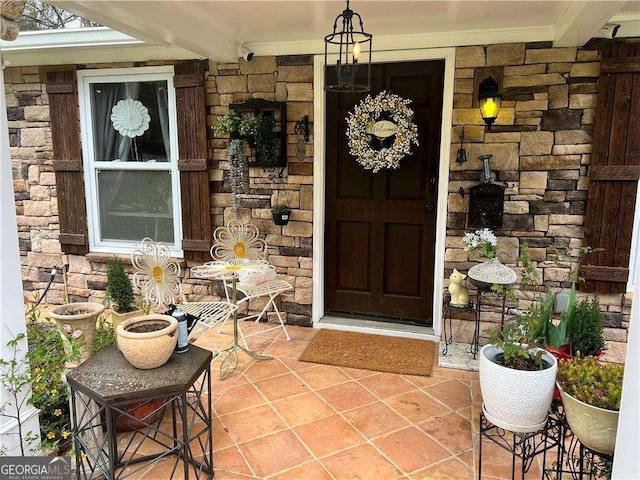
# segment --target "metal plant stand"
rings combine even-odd
[[[474,334],[470,349],[470,353],[473,355],[473,359],[475,359],[480,349],[480,344],[479,346],[480,338],[481,314],[483,302],[483,298],[489,295],[501,297],[502,303],[500,327],[498,331],[502,332],[505,323],[506,303],[506,295],[498,293],[488,289],[483,289],[479,288],[477,291],[477,301],[475,307],[475,325]]]
[[[595,480],[605,478],[611,478],[613,462],[613,456],[604,454],[593,450],[583,445],[573,433],[568,424],[561,405],[559,405],[557,414],[563,428],[563,438],[561,444],[561,457],[554,469],[544,469],[544,478],[548,480],[558,480],[570,477],[575,480]]]
[[[448,353],[449,345],[453,344],[453,337],[452,320],[453,312],[475,312],[475,307],[474,302],[470,300],[468,305],[463,307],[458,306],[454,306],[450,304],[451,299],[450,295],[446,295],[444,299],[443,308],[443,315],[444,319],[443,324],[443,339],[445,344],[441,354],[445,357]]]
[[[211,387],[210,366],[213,355],[210,351],[191,345],[188,352],[173,355],[166,364],[156,369],[142,370],[133,367],[114,346],[104,349],[67,374],[73,408],[72,426],[75,434],[76,474],[78,478],[95,478],[101,475],[110,480],[126,478],[162,459],[174,459],[170,475],[172,479],[176,474],[183,478],[211,479],[213,475],[213,440],[210,396]],[[134,417],[128,405],[137,402],[145,405],[158,400],[153,409],[142,419]],[[118,424],[135,423],[136,430],[118,435],[117,430]],[[96,429],[105,433],[104,442],[95,433]],[[183,472],[178,472],[181,464]]]
[[[543,457],[542,472],[546,472],[547,451],[558,446],[554,464],[559,472],[562,455],[561,443],[564,437],[563,432],[563,421],[553,413],[549,415],[546,425],[539,432],[527,433],[511,432],[494,425],[487,420],[483,413],[480,413],[479,420],[480,432],[478,470],[478,479],[482,479],[482,473],[483,439],[488,439],[512,454],[511,479],[516,480],[516,458],[521,460],[520,479],[524,480],[525,474],[530,468],[535,457],[542,453]]]

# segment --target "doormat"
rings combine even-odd
[[[438,351],[438,343],[431,341],[374,334],[368,334],[328,329],[320,329],[300,357],[300,361],[384,372],[398,374],[430,376],[433,369],[434,359]]]

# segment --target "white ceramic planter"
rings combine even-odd
[[[567,420],[572,431],[580,441],[584,445],[592,450],[608,455],[613,455],[615,446],[617,431],[619,412],[596,407],[585,403],[568,394],[561,389],[560,391]]]
[[[152,369],[161,366],[168,361],[177,343],[177,328],[178,324],[175,318],[171,316],[158,314],[150,314],[136,317],[126,320],[119,324],[116,330],[117,342],[120,350],[128,361],[135,367],[141,369]],[[128,330],[137,326],[153,323],[160,323],[164,325],[162,329],[141,333]]]
[[[551,366],[545,370],[535,371],[524,371],[507,368],[494,362],[495,357],[504,351],[489,343],[480,350],[479,371],[480,384],[483,400],[483,409],[485,416],[492,424],[510,431],[526,433],[539,431],[545,424],[553,397],[557,368],[557,360],[546,351],[543,356],[543,360]]]

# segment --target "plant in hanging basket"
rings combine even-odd
[[[288,205],[284,204],[276,204],[272,209],[272,215],[273,221],[275,225],[287,225],[290,219],[291,209]]]
[[[276,124],[274,117],[268,113],[261,113],[259,114],[242,120],[239,127],[239,131],[242,136],[246,137],[250,147],[255,148],[258,161],[261,167],[266,168],[272,167],[276,165],[278,161],[278,138],[274,131]]]
[[[214,131],[217,136],[222,136],[226,134],[231,134],[239,132],[240,125],[242,121],[239,113],[235,110],[229,109],[225,114],[218,119],[218,124],[214,127]]]

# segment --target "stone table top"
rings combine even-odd
[[[190,344],[188,351],[183,353],[173,353],[166,364],[158,368],[146,370],[134,368],[114,345],[103,349],[78,366],[67,373],[67,380],[72,387],[101,403],[107,405],[184,392],[189,388],[208,367],[212,358],[212,352]]]

